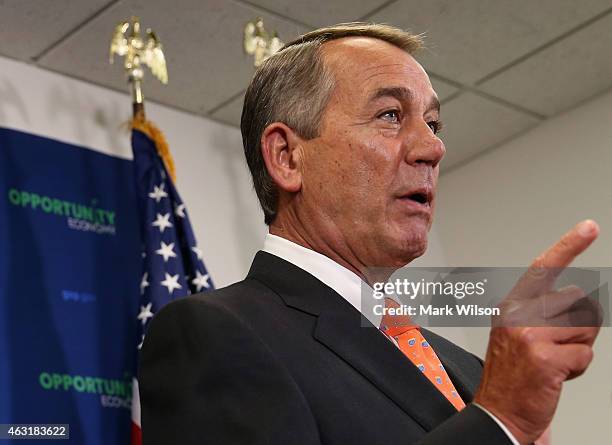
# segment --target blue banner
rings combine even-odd
[[[132,162],[73,145],[13,130],[0,128],[0,423],[41,423],[70,424],[70,440],[59,443],[89,444],[128,444],[130,436],[130,413],[135,356],[136,334],[141,272],[141,246]]]

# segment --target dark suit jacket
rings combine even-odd
[[[362,327],[362,315],[332,289],[298,267],[271,254],[259,251],[246,279],[223,289],[178,300],[163,308],[151,322],[141,353],[139,377],[144,445],[165,444],[189,445],[196,444],[344,445],[351,444],[510,444],[508,438],[489,416],[477,407],[469,405],[459,413],[395,345],[374,327]],[[423,334],[435,350],[464,401],[470,402],[481,378],[482,364],[476,357],[424,328]]]

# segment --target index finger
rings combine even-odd
[[[559,269],[567,267],[576,257],[589,247],[599,234],[599,227],[595,221],[591,220],[585,220],[578,224],[564,235],[551,247],[535,259],[531,266],[546,268]]]
[[[599,234],[599,227],[595,221],[591,220],[586,220],[579,223],[564,235],[552,246],[536,258],[532,263],[527,271],[519,280],[514,288],[512,293],[527,298],[537,295],[539,293],[549,291],[552,287],[556,279],[563,269],[570,265],[575,258],[589,247]]]

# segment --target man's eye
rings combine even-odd
[[[380,114],[378,117],[389,122],[396,123],[400,122],[400,114],[398,110],[389,110]]]
[[[431,128],[431,129],[434,134],[438,134],[442,129],[442,122],[438,120],[436,121],[431,121],[426,124]]]

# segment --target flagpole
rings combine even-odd
[[[150,221],[151,217],[148,212],[151,205],[160,206],[157,210],[158,217],[162,213],[166,216],[156,220],[163,225],[160,233],[174,224],[168,221],[175,207],[184,209],[174,186],[175,174],[174,162],[163,134],[154,124],[145,119],[144,96],[142,88],[145,66],[165,85],[168,80],[165,58],[161,44],[153,31],[148,29],[142,34],[138,17],[132,17],[130,21],[121,22],[115,27],[110,46],[109,62],[113,64],[115,55],[124,57],[123,63],[132,98],[132,117],[129,127],[132,131],[132,144],[135,165],[146,165],[149,170],[148,178],[155,183],[147,184],[145,190],[139,189],[142,185],[139,180],[135,185],[147,211],[140,215],[141,220]],[[153,283],[167,283],[171,297],[176,288],[187,287],[187,283],[178,284],[179,274],[175,272],[171,277],[166,271],[166,280],[161,281],[161,277],[155,276],[151,263],[156,247],[145,229],[143,241],[147,255],[143,257],[144,274],[141,281],[141,304],[147,299],[148,304],[140,305],[141,310],[138,316],[142,331],[138,350],[141,346],[146,322],[153,314],[151,310],[154,301],[159,301],[144,293],[145,288]],[[132,380],[131,445],[142,445],[141,417],[138,382],[135,374]],[[194,285],[211,287],[212,283],[201,283],[205,276],[208,279],[203,263],[197,263],[197,258],[192,261],[199,269],[181,271],[183,276],[190,274],[201,281],[195,281]],[[179,235],[175,234],[176,241],[166,245],[164,252],[164,265],[171,256],[178,256],[172,249],[175,244],[179,245]],[[195,240],[191,228],[187,227],[182,230],[191,239],[184,241],[195,248]],[[147,223],[144,227],[156,227],[157,222],[153,224]],[[192,252],[181,253],[181,259]],[[181,210],[186,223],[188,222],[183,210]],[[151,165],[162,166],[166,168],[151,167]],[[153,193],[156,201],[150,201]],[[159,157],[149,155],[156,152]],[[147,281],[147,277],[151,277],[151,282]],[[162,203],[162,197],[167,199]],[[156,192],[151,192],[152,187]]]
[[[141,85],[142,81],[142,78],[137,78],[133,71],[128,73],[128,81],[131,86],[132,97],[132,101],[133,119],[145,121],[144,98]]]

